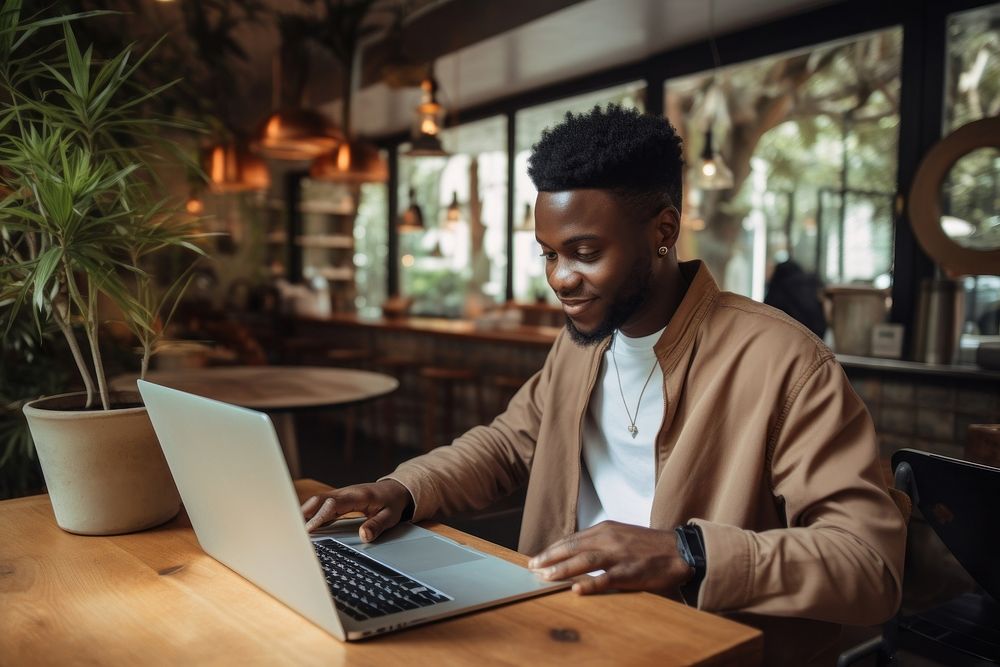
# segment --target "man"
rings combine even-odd
[[[778,310],[720,290],[702,262],[677,262],[682,165],[680,139],[667,121],[614,106],[567,118],[543,134],[531,157],[529,173],[537,187],[536,236],[542,248],[548,282],[562,302],[567,320],[542,369],[514,396],[507,410],[488,426],[476,427],[446,446],[402,464],[385,479],[312,498],[302,506],[310,530],[351,510],[370,517],[359,529],[363,540],[371,540],[406,516],[416,520],[487,505],[527,484],[519,551],[533,555],[530,566],[547,579],[575,578],[574,591],[643,590],[678,597],[704,610],[729,613],[765,629],[766,661],[786,665],[828,660],[841,623],[876,624],[892,616],[899,602],[905,523],[881,480],[872,421],[830,351],[805,328]]]

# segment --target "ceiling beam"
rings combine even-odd
[[[418,13],[403,27],[402,51],[410,60],[419,63],[429,63],[438,58],[516,28],[554,12],[578,3],[583,0],[534,0],[530,2],[499,2],[495,0],[450,0]],[[364,87],[378,83],[381,79],[380,65],[399,48],[389,43],[391,37],[387,36],[363,48],[362,58],[363,68],[360,85]]]

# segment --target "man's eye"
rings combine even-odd
[[[546,261],[556,261],[557,253],[551,251],[549,252],[541,252],[540,256],[545,258]]]
[[[597,258],[599,251],[582,250],[578,250],[576,254],[578,259],[582,261],[591,261]]]

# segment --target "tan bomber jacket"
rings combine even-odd
[[[905,520],[887,492],[878,463],[876,440],[871,419],[830,350],[804,327],[781,312],[744,297],[720,291],[706,267],[698,261],[680,264],[691,286],[655,348],[664,376],[665,415],[656,440],[656,484],[649,527],[668,530],[687,522],[699,524],[705,538],[708,565],[697,607],[714,612],[736,612],[739,620],[764,628],[766,663],[798,664],[827,659],[840,624],[870,625],[886,621],[898,608],[905,537]],[[476,427],[451,443],[400,465],[390,476],[408,488],[415,501],[414,520],[483,507],[527,484],[519,551],[531,555],[576,530],[582,422],[608,340],[587,349],[574,344],[564,330],[555,342],[542,369],[519,390],[504,413],[487,426]]]

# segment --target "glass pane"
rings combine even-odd
[[[1000,113],[1000,2],[989,6],[951,15],[948,19],[944,135],[974,120]],[[961,245],[975,247],[1000,245],[1000,225],[997,180],[999,167],[996,150],[981,149],[956,162],[942,190],[942,208],[947,218],[942,221],[945,232]],[[971,276],[966,279],[966,315],[965,332],[973,334],[998,335],[997,321],[1000,316],[1000,276]]]
[[[666,114],[685,140],[685,159],[689,169],[685,183],[682,235],[678,248],[681,259],[703,258],[723,288],[762,300],[768,278],[775,265],[791,259],[827,283],[864,283],[887,287],[891,280],[893,224],[892,209],[896,174],[901,30],[894,28],[789,54],[783,54],[666,82],[665,93]],[[710,153],[717,170],[719,161],[733,174],[729,183],[707,178],[703,168],[711,131]]]
[[[579,113],[591,110],[594,106],[615,103],[632,108],[644,109],[645,84],[640,81],[522,110],[516,114],[515,177],[514,191],[515,213],[514,248],[511,256],[514,263],[513,290],[515,300],[524,302],[547,301],[553,304],[559,303],[549,287],[544,274],[544,265],[540,257],[540,249],[534,237],[534,220],[533,209],[537,192],[528,175],[528,160],[532,147],[539,139],[543,130],[561,122],[567,112]]]
[[[422,231],[400,231],[400,294],[413,299],[411,314],[453,317],[475,317],[486,307],[503,299],[506,261],[506,201],[507,183],[506,118],[498,116],[442,131],[441,138],[448,157],[406,157],[407,144],[400,146],[399,171],[399,200],[402,213],[414,204],[419,207],[424,227]]]
[[[985,250],[1000,248],[1000,175],[1000,151],[994,148],[981,148],[972,151],[959,158],[951,168],[942,186],[941,195],[942,212],[941,225],[945,233],[955,242],[962,247]]]
[[[388,187],[383,183],[369,183],[361,185],[357,214],[353,231],[355,250],[353,261],[355,268],[355,281],[357,292],[355,302],[356,310],[361,314],[367,316],[378,316],[381,311],[381,305],[388,296],[387,275],[388,233],[386,222],[388,218]]]

